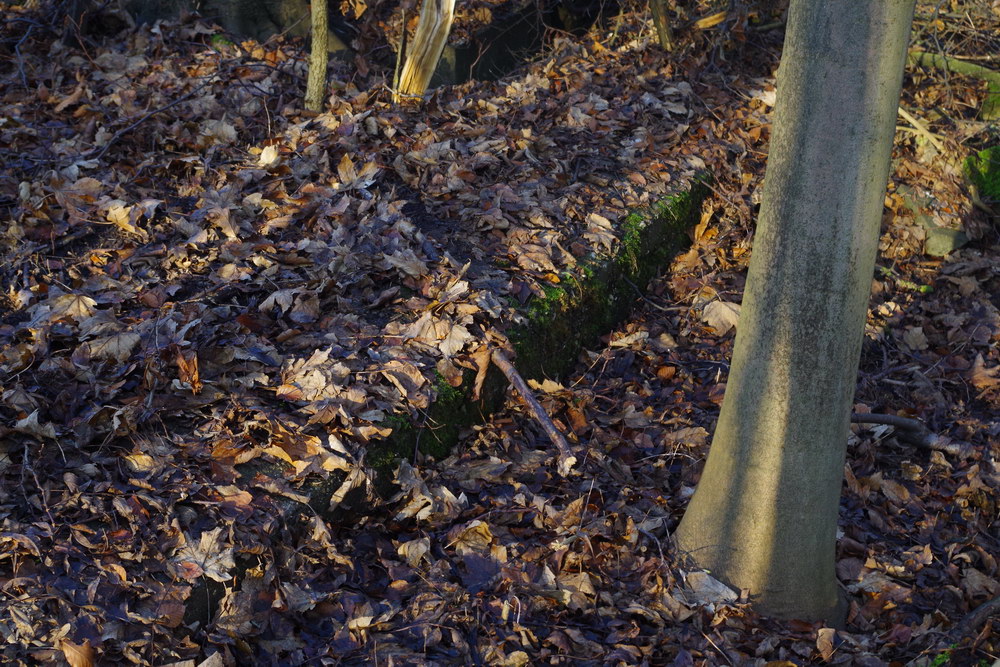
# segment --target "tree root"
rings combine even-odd
[[[932,432],[921,422],[915,419],[894,415],[862,413],[853,413],[850,420],[852,423],[865,424],[879,424],[893,426],[896,430],[896,438],[903,442],[924,448],[941,451],[952,455],[964,458],[969,456],[971,447],[967,443],[955,442],[946,436],[941,436]]]

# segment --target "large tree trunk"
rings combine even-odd
[[[326,87],[326,80],[328,65],[328,4],[327,0],[312,0],[311,15],[311,46],[305,103],[306,108],[312,111],[318,112],[322,110]]]
[[[759,610],[771,615],[837,622],[841,611],[834,569],[835,536],[850,414],[876,251],[896,115],[914,0],[792,0],[778,80],[777,99],[760,215],[725,400],[702,478],[675,536],[680,550],[729,585],[749,591]]]

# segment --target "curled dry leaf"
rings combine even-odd
[[[738,324],[739,317],[741,308],[740,304],[717,300],[709,303],[705,306],[702,312],[702,318],[705,323],[717,332],[718,336],[723,336]]]
[[[93,667],[95,657],[96,653],[94,649],[86,638],[82,644],[77,644],[64,638],[59,641],[59,647],[62,651],[66,660],[71,667]]]

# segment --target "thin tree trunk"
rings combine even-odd
[[[305,103],[307,109],[318,112],[322,110],[326,89],[326,79],[328,63],[328,35],[329,31],[327,6],[329,0],[311,0],[311,47]]]
[[[454,15],[455,0],[424,0],[413,39],[405,56],[405,61],[394,100],[398,101],[405,97],[420,97],[425,92],[445,46]]]
[[[651,9],[654,24],[660,45],[665,51],[671,51],[673,47],[673,35],[669,21],[669,17],[667,9],[667,0],[649,0],[649,4]]]
[[[842,611],[834,568],[835,536],[850,415],[874,263],[914,0],[792,0],[778,79],[777,99],[761,209],[725,400],[701,480],[675,536],[679,548],[716,577],[738,589],[748,589],[759,610],[771,615],[837,622]]]

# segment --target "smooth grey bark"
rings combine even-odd
[[[312,0],[311,13],[311,46],[305,103],[306,108],[312,111],[318,112],[322,110],[326,89],[326,80],[328,64],[328,31],[327,0]]]
[[[680,550],[721,580],[738,589],[748,589],[757,608],[770,615],[839,622],[842,613],[834,567],[835,537],[850,414],[874,264],[914,0],[792,0],[781,63],[762,203],[728,384],[720,417],[700,483],[674,536]]]

